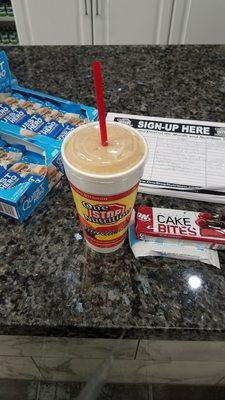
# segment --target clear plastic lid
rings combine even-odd
[[[108,146],[102,146],[101,143],[99,129],[99,124],[90,126],[88,126],[71,136],[65,147],[65,154],[68,161],[76,168],[84,172],[94,174],[112,174],[122,172],[128,170],[140,162],[144,155],[145,151],[145,147],[141,137],[127,127],[115,124],[107,124]]]

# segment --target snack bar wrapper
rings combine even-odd
[[[133,213],[130,227],[129,228],[129,238],[130,246],[136,258],[141,257],[145,257],[149,256],[156,257],[165,257],[183,260],[189,260],[198,261],[215,266],[215,267],[220,268],[220,264],[218,255],[217,251],[209,249],[206,243],[199,242],[189,241],[174,239],[170,239],[163,237],[156,237],[150,236],[145,240],[141,240],[137,238],[135,231],[135,213]]]
[[[183,241],[193,241],[205,243],[208,248],[225,250],[225,215],[208,212],[201,212],[171,209],[157,208],[145,206],[140,206],[137,210],[135,227],[137,238],[145,240],[149,240],[153,237],[157,237],[175,239],[180,239]]]

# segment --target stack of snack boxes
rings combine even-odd
[[[58,182],[64,172],[61,161],[61,143],[68,133],[80,125],[95,120],[97,116],[97,109],[75,103],[53,96],[21,87],[17,84],[16,80],[12,79],[6,55],[2,50],[0,54],[0,212],[21,221],[27,219],[53,186]]]

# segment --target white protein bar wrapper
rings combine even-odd
[[[203,262],[207,264],[210,264],[220,269],[220,264],[218,255],[217,251],[207,248],[207,244],[202,243],[202,242],[172,239],[169,239],[161,237],[152,237],[147,241],[137,240],[135,233],[135,228],[134,219],[132,218],[131,224],[129,228],[129,238],[130,246],[134,254],[135,258],[148,256],[161,257],[167,257],[176,259],[187,260],[191,260]]]

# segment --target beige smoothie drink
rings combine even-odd
[[[144,138],[131,127],[114,122],[107,124],[108,146],[102,146],[100,138],[99,127],[98,123],[87,124],[78,128],[69,134],[65,140],[62,147],[62,154],[65,171],[70,183],[78,214],[84,231],[84,235],[88,245],[95,250],[101,252],[109,252],[114,251],[121,246],[125,238],[128,225],[136,196],[138,184],[143,172],[143,168],[147,153],[147,146]]]

